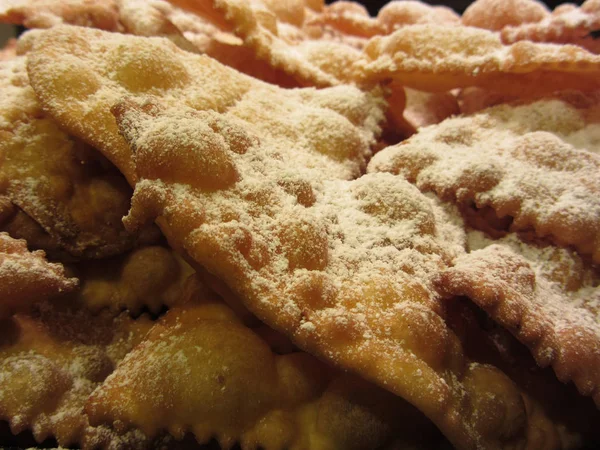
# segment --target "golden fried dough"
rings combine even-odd
[[[545,245],[526,244],[514,236],[508,236],[497,241],[486,239],[481,235],[472,232],[471,253],[457,259],[455,266],[445,272],[439,283],[451,295],[466,295],[490,314],[492,318],[512,332],[518,339],[530,348],[538,364],[543,367],[551,365],[562,382],[573,381],[583,395],[590,395],[600,407],[600,298],[599,277],[596,270],[590,268],[572,251]]]
[[[403,25],[416,23],[459,24],[459,17],[448,8],[433,7],[417,1],[393,2],[382,9],[377,18],[371,18],[363,6],[353,2],[341,1],[317,9],[299,0],[288,1],[284,7],[273,7],[280,2],[261,0],[218,0],[214,2],[191,2],[187,0],[168,0],[172,3],[206,17],[220,15],[233,29],[247,47],[253,50],[258,58],[264,60],[273,68],[281,70],[294,77],[303,84],[322,87],[348,83],[362,82],[361,73],[356,66],[357,61],[365,59],[362,49],[371,37],[390,33]],[[210,15],[206,15],[207,3],[214,3],[215,8]]]
[[[505,46],[498,35],[490,31],[476,28],[427,24],[406,26],[387,36],[372,38],[364,49],[365,58],[357,60],[353,69],[362,81],[376,81],[390,79],[416,89],[439,92],[461,87],[478,86],[505,93],[519,95],[530,95],[548,93],[558,90],[572,88],[582,90],[591,90],[600,88],[600,57],[576,46],[543,44],[524,41]]]
[[[88,26],[101,29],[115,31],[119,30],[117,6],[116,0],[6,0],[0,6],[0,21],[24,26],[28,28],[47,28],[64,23],[83,26]]]
[[[78,300],[82,306],[91,311],[97,311],[106,308],[112,311],[119,311],[125,309],[134,314],[145,308],[152,312],[157,313],[162,307],[174,305],[181,298],[184,281],[194,272],[181,258],[168,248],[157,246],[138,247],[125,254],[115,258],[87,262],[77,265],[73,269],[82,279],[81,290]]]
[[[195,51],[194,45],[186,39],[181,30],[172,23],[168,16],[168,12],[172,9],[168,3],[158,0],[150,2],[143,0],[117,0],[119,20],[123,28],[122,32],[143,36],[158,36],[168,38],[181,48],[190,51]]]
[[[401,1],[391,1],[382,7],[377,16],[377,20],[386,28],[386,33],[380,34],[388,34],[403,26],[428,23],[444,24],[448,25],[455,24],[460,24],[460,16],[450,8],[443,6],[433,6],[427,3],[416,0],[403,0]]]
[[[345,35],[367,37],[385,33],[385,27],[376,19],[371,17],[364,6],[355,2],[349,1],[338,1],[326,6],[320,14],[314,15],[305,26],[309,27],[318,26],[321,28],[331,27]]]
[[[44,300],[62,293],[73,291],[77,286],[77,280],[66,276],[62,265],[46,262],[44,251],[28,252],[25,241],[12,239],[7,233],[0,233],[0,320],[17,311],[26,311],[32,303]]]
[[[439,438],[428,419],[458,448],[575,448],[586,441],[598,415],[592,401],[557,381],[551,370],[538,369],[525,346],[517,351],[502,325],[527,345],[540,365],[552,365],[561,381],[574,381],[580,391],[598,401],[598,265],[600,261],[598,151],[600,123],[600,59],[578,47],[524,42],[505,46],[503,31],[582,11],[566,5],[547,19],[531,1],[487,2],[474,14],[499,32],[461,26],[455,14],[415,2],[394,2],[373,19],[357,4],[296,0],[175,0],[185,11],[164,1],[116,0],[119,30],[152,38],[65,26],[29,34],[22,42],[33,92],[21,66],[6,78],[22,82],[21,105],[16,108],[12,88],[0,103],[6,107],[0,115],[16,142],[61,136],[89,156],[97,149],[118,167],[136,190],[124,225],[131,233],[156,220],[173,248],[229,302],[225,307],[193,278],[182,286],[191,269],[166,247],[143,247],[111,259],[75,263],[68,269],[81,278],[81,292],[66,299],[81,309],[44,321],[42,314],[6,319],[12,326],[43,331],[23,333],[31,351],[59,367],[51,374],[42,400],[25,388],[28,410],[22,417],[15,402],[0,403],[1,418],[38,430],[37,438],[56,435],[61,443],[118,448],[153,445],[166,431],[177,439],[193,436],[201,443],[215,437],[224,448],[238,443],[244,448],[395,448],[431,446]],[[0,184],[0,229],[23,230],[41,242],[49,232],[16,196],[24,193],[16,163]],[[126,317],[146,308],[155,313],[171,308],[151,329],[146,317],[121,345],[110,339],[137,323]],[[515,99],[522,105],[505,105],[466,117],[445,119],[458,112],[457,86],[464,111]],[[418,132],[410,139],[379,153],[363,175],[384,128],[382,140]],[[33,179],[39,158],[11,148]],[[89,366],[87,345],[96,364],[87,382],[72,371]],[[77,420],[60,412],[66,396],[80,415]],[[459,212],[496,239],[466,229]],[[57,129],[45,134],[24,127],[44,121]],[[496,4],[506,11],[496,24],[485,14]],[[534,104],[532,98],[565,87],[588,92],[563,91]],[[68,342],[51,337],[53,327],[68,331]],[[283,89],[277,86],[337,86],[329,89]],[[93,337],[87,337],[95,322],[107,320]],[[17,353],[27,349],[19,339],[13,340]],[[432,437],[416,443],[410,432]],[[12,390],[19,376],[8,371]],[[75,354],[73,368],[63,361]]]
[[[311,7],[300,0],[291,0],[286,3],[287,11],[273,7],[278,2],[258,0],[218,0],[214,2],[215,12],[223,18],[243,41],[245,45],[252,49],[259,59],[265,60],[270,66],[284,71],[298,80],[301,84],[321,87],[337,85],[344,81],[350,81],[355,79],[353,65],[355,60],[362,57],[359,49],[354,45],[357,41],[356,37],[345,40],[347,35],[343,31],[349,22],[337,23],[337,28],[331,27],[324,28],[318,24],[326,19],[320,18]],[[169,0],[175,5],[186,8],[201,15],[204,11],[206,2],[191,2],[187,0]]]
[[[198,141],[194,133],[201,132],[203,120],[218,120],[225,126],[227,114],[218,118],[173,108],[161,112],[160,107],[146,103],[143,107],[127,102],[114,109],[123,134],[131,141],[141,171],[127,225],[134,226],[157,215],[170,239],[181,239],[175,246],[183,249],[199,264],[225,281],[255,315],[289,335],[301,347],[335,364],[352,369],[408,400],[428,415],[448,437],[459,445],[467,446],[486,441],[492,447],[500,437],[496,432],[513,419],[502,414],[486,416],[494,425],[482,428],[477,412],[479,399],[489,395],[486,386],[469,381],[483,370],[467,362],[454,335],[445,325],[441,305],[431,284],[432,278],[462,250],[461,232],[451,224],[444,211],[410,185],[387,175],[364,176],[357,181],[311,181],[317,201],[298,204],[297,193],[291,195],[276,182],[280,162],[269,159],[268,137],[263,135],[235,159],[240,179],[215,195],[210,190],[190,186],[185,178],[178,182],[148,178],[142,157],[160,157],[161,135],[173,135],[168,126],[174,126],[179,130],[173,142],[180,149],[183,142]],[[517,408],[519,404],[505,404],[505,397],[498,395],[498,411]],[[509,380],[500,389],[509,398],[517,393]],[[504,380],[505,376],[494,368],[485,368],[495,380]],[[523,420],[508,428],[517,435],[521,433]],[[240,218],[229,221],[225,217]]]
[[[381,113],[378,99],[346,85],[324,90],[282,90],[253,81],[206,58],[184,53],[165,40],[125,37],[86,29],[62,27],[43,33],[29,56],[28,66],[32,83],[42,102],[61,124],[91,140],[133,180],[139,179],[127,225],[132,228],[158,217],[171,245],[226,282],[256,316],[293,338],[298,345],[331,362],[356,371],[410,401],[436,423],[451,441],[460,446],[497,446],[506,427],[518,440],[526,423],[512,419],[521,415],[510,399],[519,393],[498,369],[469,364],[455,335],[445,326],[442,306],[432,284],[435,276],[463,251],[462,231],[452,224],[436,203],[396,177],[377,173],[352,182],[343,180],[359,175]],[[485,373],[500,383],[494,398],[499,411],[512,410],[510,414],[477,415],[477,404],[490,395],[490,387],[473,381]],[[121,132],[132,148],[126,147],[105,113],[120,96],[125,99],[113,108]],[[65,89],[65,66],[71,76],[86,81],[84,90]],[[130,75],[132,66],[139,73],[149,74],[142,78]]]
[[[451,118],[434,127],[426,128],[400,145],[389,147],[375,156],[368,167],[370,172],[393,172],[414,183],[423,191],[435,191],[441,198],[463,205],[473,204],[480,209],[491,207],[499,218],[506,217],[511,219],[511,230],[533,231],[536,235],[550,240],[562,246],[573,246],[583,255],[600,263],[600,158],[593,150],[598,124],[588,121],[587,109],[579,109],[562,100],[548,99],[521,106],[501,105],[472,116]]]
[[[500,31],[507,27],[539,22],[550,16],[550,12],[543,2],[536,0],[476,0],[464,11],[461,20],[464,25],[486,29],[493,31]]]
[[[500,32],[502,41],[506,43],[512,43],[523,40],[538,42],[548,42],[578,45],[593,53],[600,54],[600,44],[595,34],[600,28],[600,0],[586,0],[579,8],[572,4],[565,4],[558,7],[553,11],[552,15],[536,22],[504,27]]]
[[[46,234],[42,235],[33,228],[29,234],[25,228],[9,227],[27,240],[30,246],[44,249],[49,255],[63,259],[104,257],[121,253],[141,241],[155,240],[159,232],[150,228],[139,234],[130,234],[123,227],[121,219],[128,211],[132,192],[125,180],[106,159],[94,149],[65,133],[42,110],[28,81],[25,66],[25,58],[20,56],[8,61],[0,62],[0,104],[2,108],[0,115],[0,193],[6,196],[26,215],[42,227]]]
[[[228,68],[207,57],[184,52],[166,40],[134,37],[75,27],[57,27],[38,36],[34,52],[27,58],[33,86],[42,104],[64,128],[98,148],[123,172],[130,182],[135,182],[136,176],[131,151],[119,133],[109,108],[124,96],[146,98],[151,95],[160,96],[162,102],[173,105],[185,104],[192,108],[222,111],[236,104],[240,104],[240,120],[247,116],[267,133],[277,129],[288,134],[281,136],[311,150],[306,157],[313,160],[307,164],[325,173],[334,173],[341,178],[356,177],[363,170],[382,117],[383,100],[376,94],[366,93],[348,86],[323,91],[305,90],[285,90],[266,84]],[[235,179],[235,171],[226,153],[219,156],[219,167],[207,165],[206,169],[226,171],[229,182]],[[222,183],[214,177],[198,178],[193,171],[199,169],[185,163],[179,168],[209,188],[213,182]],[[227,138],[241,152],[254,141],[238,141],[238,134]],[[305,134],[311,127],[330,131],[328,136]],[[271,109],[256,108],[256,104],[266,106]],[[311,111],[304,115],[307,108]]]
[[[226,32],[204,18],[164,2],[160,2],[160,9],[163,13],[165,18],[177,28],[185,38],[195,46],[196,50],[221,62],[239,71],[264,81],[284,87],[299,87],[300,83],[282,70],[273,67],[263,60],[259,59],[253,49],[245,45],[241,39],[230,32]]]
[[[215,299],[205,297],[190,304],[171,309],[153,328],[141,344],[132,351],[118,368],[90,397],[85,408],[92,423],[138,427],[151,436],[164,427],[175,437],[181,437],[190,429],[201,444],[214,436],[224,449],[239,441],[242,448],[289,449],[354,449],[375,448],[386,444],[431,446],[441,439],[433,426],[418,411],[398,397],[357,378],[332,369],[305,352],[274,354],[265,341],[241,323],[229,308]],[[139,392],[153,392],[148,396],[140,396]]]
[[[114,319],[109,315],[93,316],[84,310],[73,310],[48,303],[40,306],[38,312],[31,315],[17,315],[4,322],[0,334],[0,418],[9,422],[12,432],[16,434],[24,430],[31,430],[36,440],[41,442],[48,437],[54,437],[61,446],[79,445],[86,449],[99,448],[140,448],[148,440],[138,429],[120,435],[104,427],[91,427],[83,411],[84,403],[90,394],[114,368],[130,349],[138,343],[150,326],[150,322],[143,317],[134,322],[124,314]]]

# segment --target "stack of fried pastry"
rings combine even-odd
[[[600,1],[561,5],[552,11],[536,0],[476,0],[463,14],[411,0],[393,0],[373,18],[360,4],[342,0],[326,5],[320,0],[0,0],[0,20],[30,28],[0,55],[0,445],[101,449],[235,448],[250,449],[579,449],[600,444],[600,154]]]

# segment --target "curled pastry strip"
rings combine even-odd
[[[600,407],[600,323],[598,319],[600,294],[598,287],[582,285],[579,289],[568,288],[563,281],[571,281],[577,284],[577,279],[555,281],[551,278],[564,277],[563,271],[568,270],[577,258],[562,252],[563,261],[556,259],[561,257],[560,250],[552,253],[553,260],[548,259],[548,252],[529,248],[538,257],[529,261],[506,245],[492,244],[480,250],[476,250],[457,259],[455,265],[443,273],[439,281],[441,288],[451,295],[461,295],[469,297],[495,320],[510,331],[531,350],[538,364],[543,367],[551,365],[561,381],[573,381],[581,393],[592,397]],[[541,261],[547,264],[548,274],[534,269]],[[578,273],[573,273],[570,277],[576,277]]]
[[[497,33],[472,27],[447,26],[435,24],[404,26],[388,36],[374,36],[364,48],[364,57],[356,60],[354,68],[359,80],[366,82],[393,80],[408,87],[426,91],[440,92],[462,87],[477,86],[507,94],[522,95],[546,94],[563,89],[594,90],[600,88],[600,57],[575,45],[560,45],[522,41],[505,46]]]
[[[503,105],[483,111],[473,116],[452,118],[436,126],[424,129],[403,143],[383,150],[372,159],[368,171],[373,172],[385,171],[401,175],[424,191],[433,191],[443,199],[467,206],[473,205],[478,209],[492,208],[498,217],[511,219],[510,229],[517,231],[534,231],[536,235],[550,240],[562,246],[573,246],[582,254],[600,263],[600,158],[594,153],[593,130],[597,126],[585,108],[579,109],[560,99],[546,99],[522,106]]]
[[[501,30],[501,37],[504,43],[511,43],[524,40],[539,42],[546,42],[572,44],[582,47],[595,54],[600,53],[600,43],[595,35],[600,29],[600,2],[596,0],[587,0],[579,7],[567,3],[556,9],[551,16],[545,18],[538,22],[506,27]]]
[[[76,279],[67,277],[62,265],[46,261],[44,251],[29,252],[25,241],[12,239],[7,233],[0,233],[0,319],[8,316],[15,311],[25,311],[35,302],[44,300],[62,293],[66,293],[74,290],[78,284]]]

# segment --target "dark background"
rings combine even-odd
[[[461,14],[466,7],[474,1],[474,0],[433,0],[420,0],[433,5],[445,5],[451,7]],[[363,0],[358,2],[361,3],[368,8],[371,15],[376,15],[380,7],[386,4],[390,0],[375,0],[373,1]],[[570,0],[548,0],[544,2],[552,9],[558,5],[566,2],[573,3],[580,5],[584,1]],[[332,3],[332,1],[328,0],[327,3]]]

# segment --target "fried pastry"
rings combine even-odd
[[[14,435],[25,429],[31,430],[36,440],[41,443],[46,437],[55,437],[61,446],[79,445],[83,448],[142,448],[148,440],[140,431],[135,430],[119,435],[105,427],[91,427],[83,411],[84,403],[90,394],[132,347],[138,343],[150,326],[150,321],[142,317],[135,322],[124,314],[116,318],[109,315],[93,316],[84,310],[73,310],[63,304],[54,302],[40,304],[37,311],[28,316],[20,314],[4,321],[0,335],[0,378],[2,385],[0,392],[0,418],[8,421]]]
[[[262,80],[285,87],[295,87],[300,85],[294,78],[282,71],[271,66],[266,62],[257,58],[255,52],[243,44],[242,40],[230,32],[222,29],[219,22],[213,24],[214,16],[200,16],[186,11],[162,0],[154,0],[150,2],[143,0],[116,0],[113,5],[118,19],[118,26],[113,30],[140,36],[166,37],[182,49],[196,53],[200,52],[212,57],[229,66]],[[70,9],[53,9],[53,14],[58,15],[64,13],[67,17],[60,17],[60,23],[72,23],[69,19]],[[103,29],[103,27],[88,23],[90,27]],[[43,27],[34,23],[30,27]]]
[[[264,81],[284,87],[297,87],[301,85],[295,78],[281,70],[271,66],[266,61],[259,59],[253,49],[245,45],[243,41],[232,33],[224,30],[206,19],[195,14],[161,1],[152,5],[163,12],[164,20],[168,20],[200,53],[205,54],[234,69]],[[144,34],[148,36],[158,34]]]
[[[487,239],[481,234],[471,233],[470,246],[471,252],[457,259],[454,267],[447,270],[440,279],[440,285],[451,295],[463,295],[470,298],[500,324],[508,329],[522,342],[530,348],[537,362],[541,367],[552,366],[560,380],[566,382],[572,380],[582,394],[591,396],[600,407],[600,291],[598,274],[571,250],[545,245],[528,244],[511,235],[496,241]]]
[[[249,118],[271,136],[275,129],[281,129],[282,137],[306,148],[307,165],[324,174],[333,174],[337,178],[350,178],[358,176],[363,171],[382,117],[383,101],[378,92],[366,93],[349,86],[320,91],[310,90],[285,90],[266,84],[228,68],[208,57],[185,52],[165,40],[112,34],[86,28],[57,27],[39,35],[35,47],[37,51],[29,54],[28,63],[32,76],[32,84],[43,105],[64,128],[98,148],[113,162],[133,184],[137,178],[131,151],[119,132],[109,109],[122,97],[134,95],[145,99],[148,95],[160,96],[163,103],[174,105],[184,104],[192,108],[222,111],[236,104],[249,106],[240,109],[239,120]],[[207,173],[219,172],[203,178],[196,177],[194,168],[187,163],[180,167],[189,176],[199,180],[205,187],[226,185],[238,179],[230,157],[215,148],[217,161],[205,160]],[[230,136],[225,138],[235,151],[242,153],[254,142],[240,135],[237,126],[232,125]],[[307,134],[311,127],[330,132],[323,135]],[[280,180],[284,184],[296,186],[297,182]],[[219,124],[211,120],[212,126],[218,131]],[[100,57],[110,47],[111,54]]]
[[[25,241],[13,239],[6,233],[0,233],[0,320],[10,315],[16,311],[27,311],[32,303],[47,299],[62,293],[67,293],[74,290],[77,286],[77,280],[66,276],[63,266],[59,264],[46,261],[44,252],[40,251],[31,252],[27,250]]]
[[[42,248],[51,256],[63,259],[104,257],[121,253],[140,242],[156,240],[158,232],[152,227],[134,235],[124,229],[120,218],[128,212],[132,191],[120,173],[94,149],[62,131],[42,110],[29,83],[25,67],[25,57],[20,56],[11,60],[0,62],[0,90],[1,94],[0,131],[0,191],[26,215],[40,226],[46,233],[41,233],[34,227],[2,226],[5,231],[14,230],[34,248]]]
[[[464,344],[469,357],[483,364],[491,364],[501,369],[518,387],[521,393],[527,416],[527,443],[523,448],[534,449],[578,449],[592,447],[594,442],[599,442],[600,436],[597,429],[600,412],[590,398],[579,395],[572,384],[562,384],[550,368],[543,369],[538,366],[527,348],[519,342],[505,329],[493,322],[487,314],[464,297],[447,299],[448,313],[448,322]]]
[[[134,315],[144,308],[154,313],[158,313],[165,306],[169,307],[178,302],[182,294],[184,281],[194,272],[189,265],[171,250],[161,246],[143,246],[114,258],[86,262],[73,267],[72,270],[79,275],[82,281],[80,294],[78,298],[79,304],[86,309],[95,312],[106,308],[112,311],[119,311],[125,309]]]
[[[444,324],[442,307],[429,283],[430,277],[462,251],[460,232],[449,224],[443,212],[409,185],[387,176],[365,176],[356,181],[311,182],[317,199],[310,207],[301,206],[265,175],[276,176],[278,163],[259,156],[267,150],[254,145],[246,151],[246,161],[255,161],[261,168],[261,183],[255,186],[252,165],[237,157],[241,179],[239,183],[216,197],[184,184],[149,179],[142,171],[127,224],[131,226],[160,215],[167,234],[174,239],[184,237],[175,247],[184,249],[196,262],[225,281],[260,319],[291,336],[299,346],[339,366],[351,368],[420,407],[456,445],[469,446],[482,441],[496,446],[498,430],[520,430],[521,420],[511,429],[512,415],[493,415],[494,427],[480,429],[477,400],[488,395],[487,388],[474,381],[482,369],[465,361],[458,342]],[[122,131],[135,149],[136,161],[141,163],[140,154],[155,153],[160,134],[167,132],[161,124],[174,123],[184,140],[199,140],[185,135],[182,130],[199,130],[203,117],[172,109],[162,113],[147,104],[141,107],[126,103],[114,110]],[[256,212],[252,192],[270,192],[262,213]],[[206,220],[211,217],[221,217],[225,210],[242,219],[226,222]],[[511,382],[501,383],[508,399],[513,394]],[[494,379],[502,380],[505,375],[487,367]],[[514,409],[513,405],[503,404],[498,410]],[[272,225],[261,224],[260,216],[268,220]],[[189,208],[182,217],[181,203]],[[269,141],[260,135],[260,142],[264,145]],[[398,206],[392,210],[386,208],[390,203]]]
[[[172,9],[168,3],[157,0],[150,2],[143,0],[117,0],[119,21],[122,26],[122,32],[143,36],[158,36],[168,38],[181,48],[188,51],[195,51],[194,45],[184,36],[182,32],[168,17],[168,12],[164,9]]]
[[[367,9],[362,5],[358,3],[350,1],[337,1],[324,7],[320,14],[315,14],[305,26],[310,27],[316,26],[322,29],[330,27],[344,35],[361,37],[366,38],[385,33],[384,25],[375,18],[371,17]]]
[[[28,28],[47,28],[63,23],[97,28],[114,31],[119,31],[119,26],[117,5],[115,0],[4,0],[0,6],[0,21],[24,26]]]
[[[361,176],[376,138],[383,108],[378,90],[366,94],[346,85],[324,90],[284,90],[255,81],[202,56],[187,54],[164,40],[134,38],[66,27],[34,35],[28,66],[32,82],[45,109],[62,128],[100,149],[137,187],[127,225],[131,230],[157,218],[172,246],[190,258],[195,267],[229,288],[260,318],[278,329],[248,329],[223,305],[177,305],[161,320],[150,335],[87,403],[93,423],[112,424],[119,433],[135,425],[153,435],[165,427],[179,437],[190,428],[201,441],[216,433],[224,446],[240,439],[243,445],[271,448],[307,446],[302,439],[318,439],[325,447],[345,435],[341,448],[382,443],[391,426],[346,398],[354,389],[387,405],[401,400],[346,376],[335,382],[332,368],[304,376],[320,385],[291,407],[286,397],[263,388],[266,380],[278,388],[279,364],[293,346],[283,338],[269,349],[261,339],[282,332],[292,338],[297,345],[344,369],[354,370],[410,401],[435,422],[456,446],[489,448],[550,445],[573,447],[579,436],[554,415],[554,411],[506,368],[469,350],[469,339],[452,320],[452,308],[439,295],[473,294],[475,302],[484,303],[479,283],[466,293],[465,272],[476,252],[465,256],[462,226],[446,213],[432,195],[424,196],[400,178],[380,173]],[[313,83],[317,68],[333,78],[318,85],[355,81],[355,60],[368,35],[380,33],[374,20],[347,5],[324,9],[301,2],[223,2],[232,12],[227,19],[208,2],[199,2],[212,29],[205,35],[198,25],[156,1],[156,21],[144,31],[143,22],[131,14],[130,32],[182,37],[214,52],[235,61],[239,51],[260,50],[271,68],[271,34],[282,55],[277,67],[284,68],[284,51],[302,49],[289,73],[303,83]],[[563,177],[574,176],[576,188],[594,192],[596,180],[579,167],[596,159],[582,155],[597,139],[597,108],[570,102],[549,120],[543,115],[532,131],[517,120],[473,118],[477,126],[452,129],[438,137],[443,143],[474,140],[493,125],[526,144],[513,153],[491,146],[503,169],[513,157],[538,169],[558,160]],[[107,283],[91,284],[87,308],[157,308],[178,296],[180,285],[164,283],[174,266],[167,251],[137,260],[98,262],[88,276],[108,275]],[[511,229],[540,234],[541,244],[577,245],[582,263],[598,251],[583,240],[573,244],[562,217],[534,230],[524,213],[515,221],[510,210],[500,220],[499,237]],[[483,193],[488,173],[472,175],[469,166],[462,186],[443,195],[462,200],[461,207],[484,211],[477,218],[493,223],[494,208],[464,191]],[[592,362],[589,369],[577,372],[572,361],[562,365],[562,379],[575,378],[585,394],[593,390],[595,360],[587,352],[571,359]],[[199,359],[192,345],[207,341],[214,347],[207,362],[224,360],[219,346],[232,346],[227,375]],[[542,156],[554,148],[550,131],[565,142],[567,158]],[[139,285],[156,287],[145,301],[147,290],[120,291],[140,274],[148,275]],[[515,80],[525,80],[525,86],[535,78],[519,76],[499,83],[501,95],[524,94],[504,87]],[[306,354],[307,362],[287,378],[289,384],[315,364],[325,367]],[[0,213],[12,223],[24,217],[10,202]],[[334,59],[325,42],[336,42],[352,50]],[[212,386],[227,383],[231,397],[216,397]],[[584,89],[595,82],[579,69],[566,85],[578,76]],[[557,65],[545,73],[536,65],[536,76],[557,80]],[[495,90],[487,74],[473,84]],[[139,390],[151,387],[160,397],[139,396]],[[171,366],[180,365],[185,376],[174,379]],[[572,341],[556,338],[558,354]],[[240,39],[231,35],[231,25],[241,24]],[[249,405],[246,392],[265,401]],[[428,115],[414,116],[413,123],[426,124]],[[148,274],[149,261],[164,261]],[[401,98],[393,112],[404,116]],[[365,435],[360,431],[365,424],[375,432]],[[254,360],[241,350],[250,345]],[[185,383],[196,376],[207,383]],[[537,141],[552,144],[539,151]],[[597,224],[592,219],[585,226],[593,230]],[[506,258],[520,268],[522,260]],[[247,6],[253,15],[241,18]],[[119,276],[120,266],[132,271]],[[465,55],[460,44],[452,51]],[[255,38],[260,45],[244,47]],[[578,210],[571,197],[564,201]],[[321,414],[322,398],[329,398]],[[550,89],[542,85],[533,94]]]
[[[548,93],[563,89],[595,90],[600,87],[600,57],[577,46],[534,43],[527,40],[505,46],[495,32],[476,28],[427,24],[406,26],[387,36],[377,36],[371,39],[364,50],[364,57],[356,60],[353,70],[360,82],[371,82],[391,79],[414,89],[439,92],[469,86],[478,86],[504,93],[518,95],[530,95]]]
[[[369,43],[368,39],[374,36],[387,34],[407,24],[436,22],[455,25],[459,23],[459,17],[448,8],[431,6],[415,1],[392,2],[381,10],[377,18],[370,17],[365,8],[357,3],[341,1],[325,7],[317,7],[299,0],[286,2],[287,12],[273,7],[278,2],[255,0],[218,0],[214,2],[213,14],[220,13],[246,45],[254,51],[259,59],[263,59],[274,68],[282,70],[298,79],[301,83],[320,87],[336,85],[343,83],[362,83],[361,73],[356,67],[356,62],[365,59],[361,49]],[[174,4],[203,15],[209,2],[192,2],[188,0],[168,0]]]
[[[476,0],[467,7],[462,16],[461,20],[464,25],[481,28],[493,31],[501,31],[506,28],[518,26],[531,23],[537,23],[547,18],[551,15],[545,4],[537,0]]]
[[[540,21],[505,27],[500,31],[502,42],[511,43],[526,40],[537,42],[549,42],[578,45],[596,54],[600,53],[600,44],[597,38],[597,34],[600,29],[600,0],[587,0],[579,7],[568,3],[557,7],[549,17],[545,17]]]
[[[271,343],[243,325],[230,309],[213,296],[194,294],[193,302],[173,308],[155,325],[147,336],[91,396],[85,407],[92,424],[116,424],[120,427],[136,426],[151,436],[164,427],[177,439],[190,429],[201,444],[214,436],[223,449],[239,442],[242,448],[287,449],[354,449],[390,447],[409,444],[430,447],[440,442],[440,436],[432,425],[418,411],[398,397],[358,378],[333,369],[306,353],[298,352],[276,354],[269,348]],[[139,392],[153,392],[148,396],[140,396]]]
[[[361,58],[361,52],[355,44],[357,40],[355,36],[348,41],[344,39],[346,35],[337,28],[329,27],[328,31],[321,26],[315,26],[321,19],[315,15],[315,7],[301,0],[286,1],[287,10],[273,7],[278,3],[258,0],[218,0],[214,2],[191,2],[187,0],[168,0],[174,4],[202,15],[206,7],[205,3],[214,3],[214,12],[223,18],[243,41],[245,45],[251,48],[259,58],[267,61],[270,66],[284,71],[293,76],[302,84],[320,87],[332,86],[355,79],[353,65],[356,59]]]
[[[499,32],[502,40],[506,44],[527,40],[537,42],[547,42],[578,45],[596,54],[600,52],[600,45],[594,37],[594,33],[600,29],[600,2],[596,0],[587,0],[580,7],[567,3],[559,6],[550,14],[545,5],[535,0],[477,0],[466,9],[462,17],[463,24],[482,28]]]
[[[424,2],[412,0],[403,0],[401,1],[391,1],[382,7],[377,16],[377,20],[385,27],[386,32],[380,34],[389,34],[402,27],[408,25],[431,23],[450,25],[453,24],[460,25],[460,16],[450,8],[443,6],[434,6]]]
[[[592,259],[596,263],[600,262],[600,196],[599,157],[592,150],[598,126],[586,109],[579,109],[562,100],[548,99],[520,106],[503,105],[486,110],[472,116],[451,118],[434,127],[424,129],[403,143],[386,149],[375,156],[368,167],[370,172],[390,172],[401,176],[415,184],[423,191],[433,191],[443,199],[479,209],[491,208],[499,218],[509,218],[511,231],[532,231],[540,238],[545,238],[561,246],[573,246],[581,254]]]
[[[505,400],[519,394],[500,371],[468,363],[455,336],[445,325],[443,307],[432,283],[435,276],[463,251],[462,230],[451,223],[442,208],[407,183],[386,174],[370,175],[351,182],[345,180],[359,174],[381,112],[378,100],[349,86],[320,90],[281,90],[246,78],[204,57],[180,53],[169,41],[127,37],[80,28],[63,27],[43,32],[28,59],[31,81],[42,102],[60,123],[95,141],[109,158],[122,157],[120,169],[138,181],[127,225],[132,228],[158,217],[172,247],[185,252],[197,264],[223,280],[257,317],[293,338],[300,347],[339,366],[353,370],[417,405],[456,446],[500,446],[500,441],[522,438],[523,421],[499,412],[519,406]],[[481,378],[497,380],[505,396],[494,395],[498,413],[482,418],[477,409],[479,399],[490,396],[489,385],[475,381]],[[132,148],[125,147],[105,113],[119,96],[125,99],[113,108],[120,130]],[[83,91],[64,90],[65,72],[87,82]],[[129,72],[117,67],[148,67],[146,78],[126,76]],[[221,88],[231,79],[236,90]],[[94,122],[94,117],[103,117],[103,127]],[[95,116],[81,120],[87,111]]]

